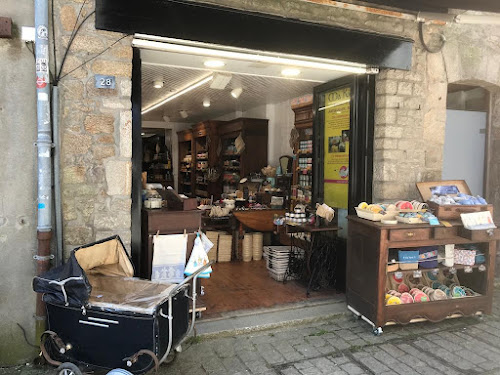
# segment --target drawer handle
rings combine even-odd
[[[412,237],[416,234],[413,232],[407,232],[407,236],[410,237]]]

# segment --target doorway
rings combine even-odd
[[[253,123],[242,132],[248,135],[246,147],[251,147],[255,154],[251,157],[255,161],[263,151],[267,157],[255,173],[268,164],[276,166],[283,155],[293,155],[293,149],[288,140],[290,132],[294,127],[295,115],[291,103],[305,97],[312,98],[315,87],[337,79],[347,79],[352,73],[344,65],[340,68],[317,69],[306,66],[295,67],[263,61],[233,59],[228,57],[216,59],[209,55],[182,53],[171,49],[147,48],[145,43],[139,51],[141,55],[142,127],[163,127],[172,129],[172,156],[174,181],[172,185],[187,196],[197,197],[200,203],[206,203],[207,197],[217,201],[221,196],[208,191],[204,163],[209,163],[213,153],[218,152],[219,157],[224,163],[229,160],[230,164],[224,171],[241,172],[243,160],[233,156],[240,131],[228,131],[227,136],[221,135],[239,118]],[[215,263],[211,278],[203,281],[204,294],[202,298],[207,309],[205,317],[219,317],[232,311],[274,307],[314,300],[334,299],[337,291],[328,288],[312,293],[309,299],[306,294],[306,285],[292,280],[286,283],[279,282],[270,278],[265,260],[244,262],[236,256],[231,262]],[[264,243],[268,245],[281,245],[269,232]],[[225,195],[234,193],[224,184],[218,191]],[[262,127],[266,123],[265,138],[256,130],[256,126]],[[207,125],[219,129],[219,135],[205,129]],[[211,149],[207,145],[220,135],[220,140]],[[258,148],[252,145],[251,137],[259,137]],[[358,74],[362,72],[361,65],[353,66]],[[349,134],[344,131],[343,140],[348,143]],[[235,180],[249,176],[243,172]],[[192,139],[183,136],[191,131]]]
[[[466,181],[473,195],[485,195],[486,164],[485,160],[487,140],[488,116],[488,105],[489,95],[485,89],[472,86],[451,84],[448,91],[445,133],[445,139],[443,153],[442,180],[462,179]]]

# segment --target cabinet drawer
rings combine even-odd
[[[458,227],[454,226],[456,227],[438,227],[434,228],[434,239],[444,239],[453,238],[458,236]]]
[[[500,229],[480,230],[469,230],[461,226],[458,232],[460,236],[468,239],[473,241],[482,242],[494,241],[500,239]]]
[[[430,239],[431,228],[418,228],[414,229],[406,229],[390,230],[389,237],[389,241],[398,241],[421,240],[425,240]]]

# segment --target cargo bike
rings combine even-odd
[[[44,332],[41,338],[42,353],[47,362],[58,367],[57,373],[63,375],[79,375],[85,372],[105,373],[116,368],[122,368],[133,374],[143,374],[165,362],[174,349],[180,351],[180,346],[193,330],[196,317],[196,283],[198,277],[210,264],[204,266],[178,284],[159,283],[133,277],[134,269],[118,235],[73,250],[67,262],[33,279],[33,290],[41,294],[47,310],[48,330]]]

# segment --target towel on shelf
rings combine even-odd
[[[172,235],[155,235],[153,241],[153,254],[152,273],[151,277],[152,281],[176,283],[182,282],[184,278],[184,274],[186,259],[187,244],[188,236],[184,234],[174,234]]]

